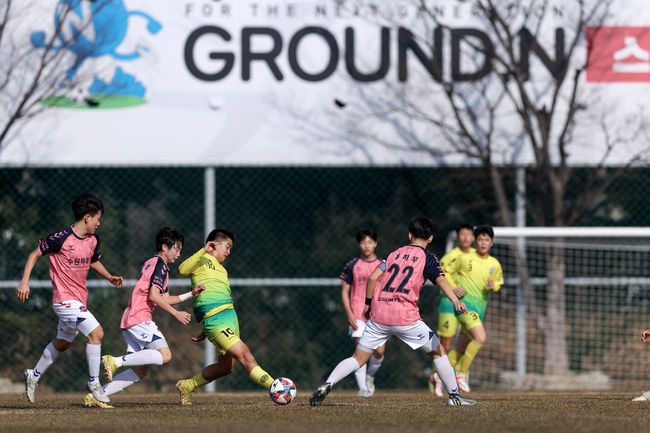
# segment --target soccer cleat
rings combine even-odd
[[[23,372],[23,376],[25,380],[25,393],[27,398],[29,402],[33,404],[35,400],[34,398],[35,390],[38,384],[34,374],[34,370],[30,369],[25,369]]]
[[[366,376],[366,381],[367,397],[374,395],[375,391],[374,376]]]
[[[115,407],[100,401],[96,399],[93,395],[89,393],[84,398],[84,406],[87,407],[95,407],[105,409],[112,409]]]
[[[436,397],[443,397],[443,383],[440,378],[436,371],[435,373],[429,376],[429,380],[430,390]]]
[[[357,396],[360,397],[369,397],[372,395],[368,389],[361,389],[357,392]]]
[[[449,396],[447,400],[447,405],[450,406],[466,406],[464,405],[470,406],[475,405],[478,403],[476,401],[463,397],[458,394],[449,394]]]
[[[319,406],[331,391],[333,387],[331,383],[324,383],[318,387],[310,397],[309,400],[309,404],[312,406]]]
[[[113,375],[118,369],[117,365],[114,360],[112,356],[108,355],[102,356],[102,361],[104,369],[104,375],[107,381],[110,382],[113,380]]]
[[[87,383],[87,387],[90,392],[94,398],[103,403],[109,403],[110,401],[109,397],[105,394],[98,380],[97,381],[89,382]]]
[[[193,386],[190,379],[186,379],[184,380],[180,380],[175,384],[176,388],[179,392],[180,396],[180,404],[187,406],[192,405],[191,399],[195,386]]]
[[[467,376],[465,375],[460,374],[456,374],[456,379],[458,386],[459,389],[464,392],[468,393],[471,391],[468,383]]]
[[[650,401],[650,391],[645,391],[647,392],[643,392],[641,396],[635,398],[631,401],[639,402],[646,401]]]

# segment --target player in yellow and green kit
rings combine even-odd
[[[458,354],[457,349],[463,352],[470,339],[462,332],[466,330],[461,327],[461,333],[457,342],[455,350],[451,348],[454,337],[458,329],[459,322],[455,314],[447,311],[455,311],[454,307],[447,297],[441,292],[439,308],[438,309],[438,327],[436,332],[441,344],[445,349],[452,367],[454,367],[458,359]],[[456,228],[456,238],[458,246],[445,254],[440,261],[440,265],[448,281],[459,299],[463,297],[466,293],[462,287],[457,287],[456,282],[452,278],[452,267],[459,256],[475,252],[475,250],[472,246],[474,239],[473,226],[468,223],[463,223]],[[435,369],[435,364],[432,367],[433,372],[429,379],[429,388],[437,397],[443,397],[443,383]]]
[[[194,298],[193,308],[196,320],[202,323],[203,332],[192,340],[201,341],[206,338],[216,347],[219,361],[206,367],[192,378],[180,380],[176,384],[182,405],[190,405],[192,392],[196,389],[220,377],[230,374],[234,370],[235,360],[242,364],[253,381],[268,389],[274,379],[259,366],[245,343],[240,339],[238,320],[233,305],[227,270],[221,265],[229,256],[236,236],[228,230],[215,229],[207,236],[206,245],[180,265],[179,270],[180,275],[191,276],[191,286],[204,285],[206,289]]]
[[[456,286],[463,289],[467,292],[462,298],[469,312],[462,314],[455,313],[458,320],[464,330],[463,332],[470,340],[462,355],[458,352],[460,357],[457,361],[455,367],[458,387],[465,392],[470,391],[466,376],[471,363],[486,340],[486,333],[483,324],[487,301],[488,293],[498,291],[503,283],[503,275],[501,266],[498,260],[490,255],[489,252],[493,245],[494,232],[491,226],[487,225],[476,226],[474,232],[476,251],[461,255],[445,269],[445,273],[449,272],[451,279],[456,282]],[[445,313],[454,313],[454,310],[450,311],[441,305]]]

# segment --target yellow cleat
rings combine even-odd
[[[197,387],[192,383],[195,382],[191,379],[187,379],[183,380],[179,380],[176,384],[176,388],[179,392],[180,396],[180,404],[188,406],[188,405],[192,405],[191,399],[193,391]]]
[[[118,369],[118,368],[112,356],[108,355],[102,356],[102,361],[104,368],[104,375],[107,381],[110,382],[113,380],[113,375]]]
[[[115,407],[113,406],[102,402],[96,399],[93,395],[89,393],[84,398],[84,406],[87,407],[95,407],[105,409],[112,409]]]

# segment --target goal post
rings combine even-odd
[[[639,333],[644,326],[650,327],[650,321],[646,312],[650,296],[650,227],[494,227],[494,245],[490,253],[500,261],[503,269],[505,282],[501,292],[489,296],[485,325],[488,335],[485,353],[478,356],[473,380],[498,386],[500,372],[508,371],[521,376],[528,374],[548,375],[562,371],[573,373],[600,373],[612,383],[629,386],[645,379],[646,366],[619,355],[623,352],[639,352]],[[453,231],[447,238],[447,251],[454,247],[455,235]],[[650,361],[649,357],[644,355],[637,358]]]

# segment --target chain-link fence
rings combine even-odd
[[[243,340],[247,342],[259,363],[272,375],[292,377],[303,390],[321,382],[337,362],[353,352],[353,344],[347,337],[347,322],[340,299],[340,285],[335,281],[345,263],[359,253],[354,236],[358,229],[373,227],[379,234],[378,255],[383,255],[407,242],[407,225],[411,215],[428,215],[440,225],[438,235],[429,249],[440,256],[444,253],[445,235],[461,222],[500,224],[489,180],[480,169],[468,168],[227,167],[217,167],[215,173],[216,225],[236,232],[237,240],[227,263]],[[142,263],[155,254],[154,233],[162,226],[173,226],[185,236],[185,246],[177,265],[204,244],[204,168],[160,167],[156,168],[4,168],[0,170],[0,274],[2,307],[0,318],[0,376],[19,381],[21,369],[33,367],[46,344],[55,336],[56,318],[51,309],[51,289],[35,287],[27,304],[16,301],[14,282],[20,279],[27,254],[37,246],[38,239],[72,223],[70,201],[80,191],[90,190],[104,200],[105,212],[97,235],[101,238],[102,263],[114,274],[136,280]],[[650,190],[650,169],[632,169],[616,180],[578,225],[650,226],[649,202],[643,193]],[[189,341],[201,328],[195,323],[185,327],[160,310],[153,316],[169,342],[174,357],[168,366],[151,368],[149,377],[135,387],[139,389],[169,390],[177,379],[198,372],[203,362],[203,346]],[[506,285],[487,313],[488,348],[474,362],[481,387],[496,387],[496,372],[513,369],[514,340],[491,335],[492,322],[505,329],[512,318],[515,287]],[[413,388],[425,386],[430,361],[422,354],[393,339],[387,346],[386,360],[377,374],[377,388]],[[89,308],[104,327],[103,353],[119,354],[125,351],[118,323],[133,285],[122,288],[90,287]],[[76,391],[83,389],[87,374],[83,337],[79,337],[68,352],[61,356],[40,383],[39,390]],[[430,286],[423,293],[419,303],[423,319],[435,330],[437,323],[438,290]],[[240,366],[231,376],[218,380],[217,389],[256,389]],[[47,259],[39,259],[31,280],[49,280]],[[643,323],[650,322],[644,312],[635,310],[633,338]],[[572,371],[582,371],[586,366],[572,361]],[[340,387],[355,387],[353,378],[340,383]],[[171,289],[172,294],[188,290],[175,284]],[[502,363],[489,353],[505,354]],[[514,185],[508,198],[514,206]],[[172,266],[172,278],[179,278],[176,267]],[[578,169],[573,174],[578,180],[584,173]],[[91,271],[89,279],[99,278]]]

